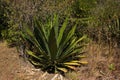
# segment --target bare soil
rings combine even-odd
[[[120,49],[118,48],[113,48],[109,49],[109,47],[96,45],[97,44],[90,44],[86,49],[87,53],[85,55],[88,57],[84,59],[88,61],[88,65],[81,67],[76,71],[78,72],[71,72],[66,74],[66,78],[69,78],[63,80],[120,80]],[[0,44],[0,80],[50,80],[56,75],[54,74],[50,74],[44,75],[46,74],[38,69],[35,69],[31,64],[19,56],[19,54],[16,48],[9,48],[6,44],[6,43],[1,41]],[[111,63],[113,66],[112,65],[110,70],[110,67]],[[54,79],[57,80],[61,80],[59,79]]]
[[[40,75],[37,77],[36,78],[38,78],[41,74],[42,73],[38,70],[33,68],[33,66],[26,62],[21,58],[19,57],[19,53],[18,53],[16,48],[9,48],[6,44],[5,42],[0,42],[0,80],[38,80],[36,79],[35,79],[35,75]]]
[[[20,54],[15,47],[12,48],[8,47],[6,43],[1,41],[0,42],[0,80],[50,80],[57,74],[49,74],[40,70],[41,69],[35,69],[27,60],[23,60],[25,59],[19,56]],[[59,80],[58,78],[57,80]]]
[[[14,80],[18,77],[20,77],[18,75],[20,71],[20,66],[21,68],[19,61],[20,63],[20,61],[17,55],[18,55],[18,54],[15,48],[8,48],[4,42],[0,42],[0,80]]]

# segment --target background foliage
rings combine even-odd
[[[0,37],[2,37],[2,34],[1,34],[3,30],[7,29],[8,27],[8,22],[7,24],[8,19],[7,14],[9,11],[8,7],[10,6],[6,3],[8,2],[2,1],[0,1],[0,23],[1,21],[0,28]]]
[[[8,39],[6,40],[11,43],[15,42],[19,40],[17,36],[17,34],[18,36],[22,26],[22,22],[25,22],[31,26],[32,29],[33,23],[33,17],[36,16],[40,18],[41,20],[41,22],[47,22],[47,18],[51,17],[54,13],[59,14],[60,18],[60,23],[62,23],[65,17],[69,15],[69,20],[70,22],[68,26],[70,26],[67,28],[71,28],[76,21],[78,22],[78,26],[76,32],[76,33],[78,36],[82,36],[83,34],[87,34],[90,38],[98,42],[105,42],[109,43],[110,41],[114,41],[118,43],[119,45],[120,33],[120,24],[119,26],[120,20],[120,13],[119,9],[120,5],[119,6],[120,2],[119,0],[112,1],[114,0],[103,0],[105,1],[99,0],[56,0],[18,0],[20,1],[14,0],[15,1],[7,0],[1,0],[0,5],[1,3],[0,10],[0,22],[1,20],[2,24],[0,24],[0,36],[3,36],[4,39]],[[97,34],[99,35],[96,35]]]

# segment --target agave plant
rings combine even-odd
[[[58,15],[54,16],[54,19],[46,24],[42,24],[41,22],[36,19],[34,19],[34,28],[33,32],[27,25],[24,25],[24,29],[22,35],[25,40],[30,44],[32,44],[33,45],[29,47],[34,47],[34,50],[30,48],[26,48],[25,51],[25,53],[29,55],[28,59],[33,65],[38,67],[42,69],[43,70],[54,73],[62,72],[64,73],[69,71],[70,70],[75,70],[76,68],[76,66],[80,66],[82,64],[86,64],[86,62],[83,62],[79,60],[83,57],[85,56],[81,56],[82,50],[84,45],[80,44],[86,37],[87,36],[84,36],[80,38],[75,37],[75,33],[76,25],[71,28],[72,29],[66,30],[66,29],[68,22],[68,18],[66,18],[62,25],[63,26],[59,26]]]

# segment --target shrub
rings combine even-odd
[[[69,14],[71,14],[70,18],[71,16],[71,21],[74,22],[74,21],[78,21],[78,26],[76,30],[76,32],[78,36],[83,36],[81,35],[87,34],[88,36],[89,26],[90,25],[88,25],[92,19],[91,12],[91,11],[95,6],[96,8],[96,0],[74,0],[72,5],[71,8],[71,13]]]
[[[35,9],[34,11],[33,7],[36,7],[31,0],[27,2],[23,0],[18,0],[20,1],[16,0],[15,0],[11,2],[10,2],[10,0],[4,0],[4,3],[7,3],[4,5],[8,7],[3,7],[4,10],[0,10],[3,11],[5,10],[6,11],[6,15],[5,17],[9,20],[5,21],[5,18],[4,21],[6,22],[5,25],[7,22],[7,26],[5,30],[4,31],[3,29],[1,34],[4,39],[9,43],[7,44],[14,46],[19,44],[20,40],[21,40],[19,36],[20,36],[21,26],[22,28],[22,22],[25,22],[32,26],[32,16],[36,15],[35,14]],[[9,7],[7,6],[8,4],[9,6]],[[20,3],[22,4],[19,4]]]
[[[2,33],[4,29],[5,31],[8,27],[8,25],[7,20],[8,22],[7,12],[9,12],[8,6],[9,7],[8,3],[2,0],[0,2],[0,23],[1,21],[0,28],[0,37],[2,37]]]
[[[75,35],[75,33],[76,25],[69,30],[66,30],[67,25],[68,21],[67,18],[64,22],[60,28],[59,29],[59,25],[58,16],[55,15],[53,20],[44,25],[36,19],[34,21],[34,28],[33,32],[29,27],[30,26],[24,25],[24,27],[22,35],[23,39],[27,41],[27,43],[31,46],[26,46],[26,47],[25,51],[28,56],[29,54],[28,60],[35,66],[42,69],[42,70],[47,71],[50,73],[62,73],[60,72],[64,73],[69,71],[67,70],[75,70],[76,68],[76,66],[80,66],[81,64],[85,64],[88,62],[83,62],[79,60],[83,57],[82,54],[83,53],[82,50],[84,46],[84,44],[82,44],[83,40],[87,37],[85,36],[84,36],[78,39]]]

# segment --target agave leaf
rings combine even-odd
[[[26,24],[24,24],[25,28],[24,26],[24,30],[21,34],[23,38],[28,40],[33,43],[36,47],[36,49],[37,47],[41,54],[42,52],[43,54],[41,46],[38,41],[37,39],[36,41],[36,38],[33,33],[30,29]]]
[[[76,68],[74,66],[66,65],[65,66],[71,69],[76,70]]]
[[[38,31],[38,35],[39,33],[42,40],[47,42],[46,38],[47,40],[45,30],[43,26],[39,21],[35,20],[34,23],[35,21],[35,25],[34,30]]]
[[[71,47],[72,48],[71,46],[74,44],[77,38],[76,37],[72,37],[71,43],[70,43],[65,42],[67,43],[63,46],[60,46],[59,51],[58,49],[57,57],[61,55],[60,53],[62,52],[65,47],[65,51],[64,52],[63,51],[64,55],[66,50],[67,51],[70,51],[68,49],[70,48],[72,51]]]
[[[69,55],[74,51],[75,51],[74,47],[75,49],[75,43],[76,45],[75,41],[71,43],[66,49],[63,53],[65,53],[61,55],[61,58],[63,58]],[[77,52],[77,51],[76,50],[76,52]]]
[[[80,61],[78,60],[75,60],[71,61],[71,63],[78,63]]]
[[[36,59],[40,60],[39,61],[38,63],[32,60],[33,59],[28,59],[30,60],[32,64],[36,65],[40,65],[45,64],[47,60],[49,60],[46,56],[42,57],[38,56],[35,55],[35,53],[29,50],[26,50],[27,54],[35,58]]]
[[[71,52],[75,49],[73,49],[75,45],[74,46],[75,42],[71,44],[70,44],[63,53],[65,53],[61,55],[63,56],[60,57],[65,57],[67,55],[71,53],[69,52]]]
[[[34,39],[35,38],[25,33],[21,33],[21,35],[24,39],[28,40],[32,43],[37,47],[39,48],[40,47],[36,44],[36,40]]]
[[[80,64],[79,63],[71,62],[66,62],[63,64],[68,65],[80,66]]]
[[[43,44],[44,44],[47,51],[49,57],[51,58],[51,56],[48,44],[47,40],[45,36],[45,34],[42,28],[41,27],[41,26],[37,20],[35,21],[36,23],[35,29],[38,29],[39,33],[37,34],[40,34],[41,40],[42,38]]]
[[[72,39],[71,38],[74,34],[75,33],[76,25],[69,31],[69,32],[64,43],[66,43],[66,42],[70,40],[68,39]]]
[[[83,64],[88,64],[88,62],[86,61],[81,61],[78,63]]]
[[[75,42],[78,43],[83,40],[87,38],[87,37],[88,36],[84,35]]]
[[[41,66],[43,65],[30,59],[30,61],[33,65],[37,66]]]
[[[39,60],[41,60],[41,58],[40,58],[34,54],[35,53],[29,50],[26,50],[27,54]]]
[[[56,57],[57,49],[57,42],[55,36],[54,26],[51,30],[48,42],[50,52],[51,56],[51,58],[53,61]]]
[[[66,53],[62,54],[62,52],[63,50],[66,45],[71,38],[74,34],[76,28],[76,24],[69,32],[64,42],[63,41],[63,45],[62,43],[58,50],[57,57],[58,58],[61,54],[62,56],[62,58],[65,54]]]
[[[39,29],[35,27],[34,30],[35,37],[36,39],[37,45],[40,45],[42,50],[46,52],[47,54],[47,49],[46,48],[43,40],[41,34],[39,34]]]
[[[70,44],[71,46],[74,42],[75,44],[75,42],[77,38],[75,37],[74,36]]]
[[[55,32],[55,37],[57,41],[58,35],[58,30],[59,24],[58,19],[58,15],[54,15],[53,23],[54,21],[53,25]]]
[[[60,43],[63,36],[63,34],[66,28],[67,24],[67,22],[68,18],[67,17],[63,24],[61,28],[60,29],[60,30],[57,41],[57,42],[58,47]]]
[[[77,48],[79,49],[71,50],[71,52],[68,52],[70,53],[62,58],[64,58],[68,57],[74,54],[81,54],[86,52],[82,52],[81,53],[82,49]]]
[[[76,41],[72,41],[72,43],[68,46],[70,47],[66,48],[66,50],[62,56],[60,57],[65,58],[67,57],[80,51],[81,51],[81,48],[85,45],[79,45],[79,46],[75,48],[76,45],[81,41],[87,37],[85,36],[84,36],[80,38]]]
[[[47,42],[50,34],[51,27],[50,26],[51,24],[49,20],[49,23],[47,25],[43,25],[45,28],[46,35],[47,37]]]
[[[24,33],[22,36],[28,40],[35,45],[35,46],[39,51],[39,53],[47,57],[47,56],[42,49],[40,43],[39,45],[38,39],[37,41],[35,37],[31,37],[31,36]]]
[[[80,52],[83,50],[81,49],[77,48],[79,49],[74,49],[68,50],[70,51],[66,54],[68,55],[65,55],[61,57],[60,57],[59,61],[61,62],[65,60],[65,59],[69,59],[70,56],[76,54],[81,54],[85,52]]]
[[[65,73],[69,71],[65,68],[63,68],[57,67],[57,69]]]
[[[49,38],[47,37],[45,29],[43,25],[41,23],[42,29],[46,40],[47,39]],[[40,23],[40,22],[39,21],[39,23]]]
[[[86,56],[82,55],[78,55],[75,57],[82,58],[86,58]]]
[[[80,38],[76,41],[76,38],[74,41],[74,38],[70,45],[68,49],[69,50],[66,49],[67,52],[68,51],[73,48],[78,49],[82,48],[84,45],[81,45],[76,48],[75,47],[79,42],[86,38],[86,36],[84,36]],[[67,55],[67,54],[66,53],[66,55]]]
[[[42,30],[45,37],[45,39],[49,40],[48,39],[48,38],[44,25],[39,21],[38,20],[39,25],[38,28],[39,26]]]

